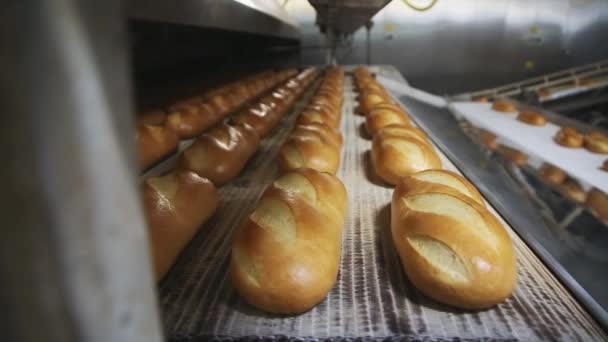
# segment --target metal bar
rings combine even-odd
[[[125,21],[121,2],[117,0],[96,3],[65,0],[11,1],[0,13],[1,64],[3,68],[0,78],[1,99],[6,115],[0,129],[0,140],[6,161],[0,172],[3,185],[2,205],[4,226],[0,233],[0,277],[2,284],[0,302],[5,313],[1,322],[2,339],[9,341],[54,341],[128,342],[161,340],[154,284],[150,265],[146,230],[139,199],[134,164],[133,124],[130,113]]]

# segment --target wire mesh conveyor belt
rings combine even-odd
[[[264,188],[277,177],[276,155],[281,144],[288,134],[302,105],[283,122],[274,136],[264,142],[259,152],[241,177],[220,189],[221,204],[215,216],[199,233],[185,251],[160,287],[161,304],[165,329],[171,340],[196,341],[214,337],[232,339],[339,338],[365,337],[371,339],[400,336],[428,341],[489,339],[534,341],[543,340],[604,340],[606,336],[603,331],[524,243],[511,231],[518,258],[518,286],[513,296],[499,306],[483,311],[463,311],[440,305],[423,296],[408,282],[392,243],[389,232],[391,188],[380,185],[374,178],[369,159],[370,141],[362,137],[360,127],[364,118],[353,114],[354,94],[349,77],[345,81],[345,103],[341,129],[345,139],[341,168],[338,175],[348,189],[350,208],[344,231],[341,267],[337,283],[326,299],[309,312],[296,316],[275,316],[266,314],[246,304],[232,288],[227,271],[233,234],[245,217],[250,214]],[[440,153],[447,169],[458,170]]]

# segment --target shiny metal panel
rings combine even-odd
[[[152,1],[146,0],[128,0],[128,13],[131,18],[169,23],[179,24],[241,32],[290,39],[299,39],[299,33],[297,27],[297,23],[290,18],[286,11],[274,0],[186,0],[172,1],[156,0]]]
[[[598,0],[464,0],[440,1],[428,12],[416,12],[399,0],[393,0],[373,18],[374,25],[371,31],[371,64],[394,64],[412,84],[418,87],[438,93],[454,93],[480,89],[520,80],[566,68],[608,58],[608,1]],[[314,23],[306,19],[311,9],[307,2],[292,0],[285,6],[290,15],[300,22],[302,35],[302,52],[287,63],[324,64],[324,55],[318,29],[314,27]],[[341,41],[336,53],[341,64],[358,64],[365,63],[366,34],[364,29],[358,29],[350,40]]]

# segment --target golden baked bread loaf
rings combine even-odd
[[[164,124],[166,118],[166,114],[163,110],[159,109],[153,109],[155,110],[150,110],[139,113],[136,117],[136,123],[139,124],[151,125],[160,126]]]
[[[139,166],[140,170],[144,170],[163,159],[163,158],[172,153],[177,149],[179,142],[178,136],[170,129],[166,127],[141,124],[137,128],[137,133],[136,138],[137,142]]]
[[[608,136],[598,132],[593,132],[588,134],[584,138],[584,147],[588,150],[595,153],[604,154],[608,154]]]
[[[558,144],[565,147],[572,148],[580,148],[583,146],[584,140],[583,136],[573,128],[569,127],[563,127],[555,134],[554,141]]]
[[[434,169],[429,176],[420,177],[414,174],[399,181],[393,195],[391,206],[391,225],[392,237],[406,274],[415,287],[428,296],[442,303],[466,309],[478,309],[490,307],[503,301],[511,295],[516,284],[516,259],[511,239],[499,220],[483,206],[471,197],[472,185],[464,186],[459,178],[457,186],[452,186],[453,176]]]
[[[496,150],[498,147],[498,143],[497,136],[493,133],[487,130],[483,129],[479,129],[479,139],[481,144],[485,146],[489,149],[492,150]]]
[[[225,124],[221,124],[197,138],[194,143],[184,150],[178,159],[176,167],[181,170],[190,170],[196,172],[199,176],[210,179],[216,186],[224,184],[237,176],[241,171],[249,159],[255,152],[259,144],[259,137],[251,127],[239,124],[231,125]]]
[[[432,146],[428,137],[422,130],[416,127],[400,125],[398,124],[391,124],[384,127],[377,131],[375,135],[379,136],[381,140],[390,136],[397,137],[407,137],[419,140],[420,142],[428,144]]]
[[[586,202],[587,206],[601,219],[606,222],[608,222],[608,195],[605,193],[595,188],[591,189],[587,195]]]
[[[546,124],[546,118],[541,114],[536,112],[528,111],[521,111],[516,119],[527,124],[537,126],[542,126]]]
[[[310,131],[318,132],[324,136],[330,143],[339,148],[341,148],[343,143],[343,137],[341,133],[337,130],[325,124],[321,123],[313,123],[305,125],[296,125],[292,131],[291,135],[298,135],[298,134]]]
[[[421,193],[426,193],[438,191],[440,192],[444,187],[448,187],[459,192],[463,195],[472,199],[480,205],[485,207],[485,201],[475,186],[462,176],[452,171],[441,169],[430,169],[414,173],[408,177],[408,182],[400,182],[401,190],[406,193],[414,192]]]
[[[379,130],[386,126],[395,124],[405,126],[412,126],[411,121],[408,116],[404,115],[403,111],[396,111],[391,109],[385,108],[375,108],[367,115],[365,123],[368,134],[373,137],[376,133]]]
[[[513,102],[506,100],[502,99],[498,99],[494,101],[492,108],[496,111],[508,113],[511,112],[517,112],[517,108],[515,104]]]
[[[375,135],[372,141],[372,162],[375,172],[381,179],[390,184],[395,185],[398,181],[401,178],[423,170],[440,168],[442,166],[441,161],[431,145],[423,142],[419,139],[411,137],[392,135]]]
[[[569,177],[564,183],[560,185],[559,189],[569,198],[574,201],[578,203],[584,203],[586,199],[587,194],[579,182]]]
[[[258,135],[261,138],[265,137],[280,120],[281,117],[278,111],[274,110],[269,106],[262,102],[257,102],[251,105],[244,110],[238,113],[231,118],[233,122],[251,126]]]
[[[344,185],[335,176],[310,169],[301,169],[283,175],[265,190],[254,211],[245,221],[236,234],[232,247],[230,271],[233,286],[247,302],[262,310],[274,313],[289,314],[305,312],[321,302],[334,285],[338,274],[341,250],[342,231],[347,207],[347,194]]]
[[[339,168],[341,152],[340,147],[335,145],[331,137],[321,131],[307,130],[299,130],[291,134],[281,148],[278,157],[278,161],[280,168],[284,171],[290,171],[305,167],[314,169],[323,172],[335,174]]]
[[[300,115],[297,120],[298,124],[302,124],[321,123],[325,124],[333,128],[338,128],[340,124],[340,119],[336,116],[327,113],[323,111],[309,109],[305,109]]]
[[[507,160],[519,166],[526,165],[529,159],[528,155],[522,152],[517,149],[513,148],[503,145],[499,145],[496,151],[501,155]]]
[[[539,175],[542,180],[550,184],[555,185],[559,185],[563,183],[566,179],[567,175],[564,171],[557,167],[547,163],[544,163],[539,170]]]
[[[198,106],[188,105],[189,106],[183,105],[168,115],[166,125],[178,134],[181,139],[188,139],[193,138],[201,134],[206,129],[212,126],[221,118],[216,116],[214,112],[206,112]]]
[[[161,279],[174,263],[180,253],[199,229],[209,218],[214,212],[217,206],[217,193],[213,184],[208,180],[188,171],[179,171],[159,177],[148,178],[143,185],[143,204],[147,220],[153,263],[157,280]]]

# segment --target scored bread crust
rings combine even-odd
[[[153,263],[157,280],[162,279],[177,258],[180,253],[202,225],[206,222],[216,209],[218,201],[216,188],[209,180],[189,171],[178,171],[164,176],[149,178],[143,183],[143,204],[148,226]]]
[[[474,200],[480,205],[485,207],[485,202],[482,196],[474,185],[473,185],[464,177],[452,171],[441,169],[430,169],[415,173],[406,178],[409,180],[399,182],[399,191],[406,193],[421,193],[442,191],[446,186],[458,191],[463,195],[467,196]],[[449,185],[447,185],[454,182],[458,183],[461,189]],[[443,179],[442,182],[433,181],[433,179]],[[427,176],[435,176],[431,178]]]
[[[536,112],[528,111],[523,111],[518,114],[517,120],[525,123],[530,125],[539,126],[544,126],[546,123],[546,118],[541,114]]]
[[[376,135],[372,141],[372,149],[371,153],[372,159],[372,164],[376,174],[383,180],[388,183],[393,185],[397,184],[399,179],[419,171],[430,169],[436,169],[442,166],[441,161],[433,148],[430,144],[422,142],[418,139],[410,137],[390,135],[385,137],[384,135]],[[414,154],[412,149],[408,151],[401,147],[393,144],[402,144],[414,149],[417,155]],[[416,159],[419,155],[422,159]]]
[[[216,185],[222,185],[236,177],[244,167],[249,158],[255,153],[259,144],[259,137],[250,126],[222,124],[201,136],[181,154],[177,162],[176,168],[180,170],[192,170],[202,177],[208,178]]]
[[[517,108],[515,104],[513,102],[506,100],[502,99],[498,99],[493,102],[492,109],[499,112],[509,113],[513,112],[517,112]]]
[[[280,178],[267,188],[251,216],[245,221],[236,234],[233,244],[230,265],[230,273],[233,285],[239,294],[249,303],[265,311],[286,314],[300,313],[310,309],[324,299],[336,282],[339,266],[341,247],[341,237],[347,205],[347,196],[345,187],[335,176],[310,169],[299,169]]]
[[[490,307],[503,301],[511,294],[516,284],[516,265],[514,249],[509,235],[495,216],[472,198],[451,187],[439,185],[431,187],[420,186],[412,175],[402,179],[395,190],[391,204],[391,227],[392,237],[408,277],[417,288],[428,296],[442,303],[468,309],[478,309]],[[418,201],[422,201],[421,208],[414,204]]]
[[[381,129],[386,126],[391,125],[412,126],[411,119],[401,111],[394,110],[390,108],[375,108],[367,115],[365,123],[368,134],[372,137]]]
[[[139,164],[140,170],[144,170],[148,168],[176,150],[179,143],[179,139],[176,133],[167,127],[163,126],[158,126],[143,124],[137,126],[137,133],[136,137],[137,143]]]
[[[597,132],[588,134],[584,136],[584,145],[586,149],[592,152],[602,154],[608,154],[608,136]]]
[[[340,146],[332,145],[331,140],[319,131],[310,131],[306,132],[295,132],[287,139],[286,143],[282,146],[278,156],[278,161],[280,168],[284,171],[289,171],[304,167],[312,168],[319,171],[335,174],[339,168],[340,160]]]
[[[578,132],[574,128],[568,127],[563,127],[555,134],[554,141],[558,144],[565,147],[572,148],[581,148],[584,143],[584,137]]]

